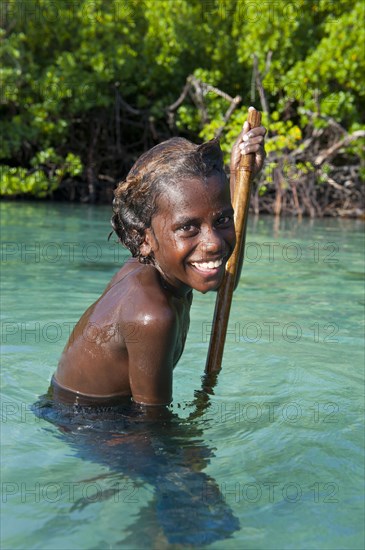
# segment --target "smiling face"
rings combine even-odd
[[[178,188],[172,184],[157,200],[157,211],[152,219],[151,228],[146,230],[145,241],[140,249],[146,254],[152,252],[155,259],[155,265],[167,282],[181,292],[186,292],[192,288],[204,293],[218,288],[223,279],[225,265],[235,246],[235,234],[229,186],[225,178],[217,172],[203,181],[199,178],[184,180]]]

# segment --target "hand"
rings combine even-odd
[[[230,166],[231,176],[234,176],[235,172],[239,165],[241,156],[250,153],[255,153],[255,160],[253,176],[256,176],[262,169],[266,155],[264,147],[264,141],[266,132],[266,128],[262,126],[251,129],[249,123],[246,121],[241,132],[235,142],[232,149]],[[249,110],[253,109],[251,106]]]

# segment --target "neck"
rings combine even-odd
[[[191,287],[185,286],[177,287],[168,282],[161,271],[157,265],[155,266],[159,273],[162,287],[167,290],[175,297],[179,299],[184,299],[191,295],[192,291]]]

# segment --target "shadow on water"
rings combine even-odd
[[[117,547],[149,548],[169,546],[174,547],[186,546],[195,547],[205,545],[228,538],[240,528],[238,520],[222,497],[217,482],[203,471],[214,454],[203,440],[203,432],[198,420],[209,406],[209,395],[213,389],[206,386],[196,394],[194,412],[186,419],[182,419],[167,409],[160,411],[151,418],[144,408],[135,405],[101,408],[84,407],[54,403],[51,390],[34,405],[35,414],[58,427],[60,437],[72,447],[78,457],[104,465],[110,469],[110,473],[93,479],[94,481],[111,476],[113,484],[110,488],[98,494],[97,502],[113,498],[114,502],[119,502],[118,492],[126,488],[125,479],[133,480],[133,487],[144,486],[147,482],[153,489],[153,496],[147,504],[140,508],[136,520],[128,529],[129,534],[117,543]],[[73,504],[71,511],[91,505],[96,499],[80,499]]]

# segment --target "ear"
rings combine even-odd
[[[145,231],[144,239],[141,245],[140,246],[140,251],[142,255],[146,257],[148,256],[157,249],[157,245],[155,237],[152,228],[147,228]]]

